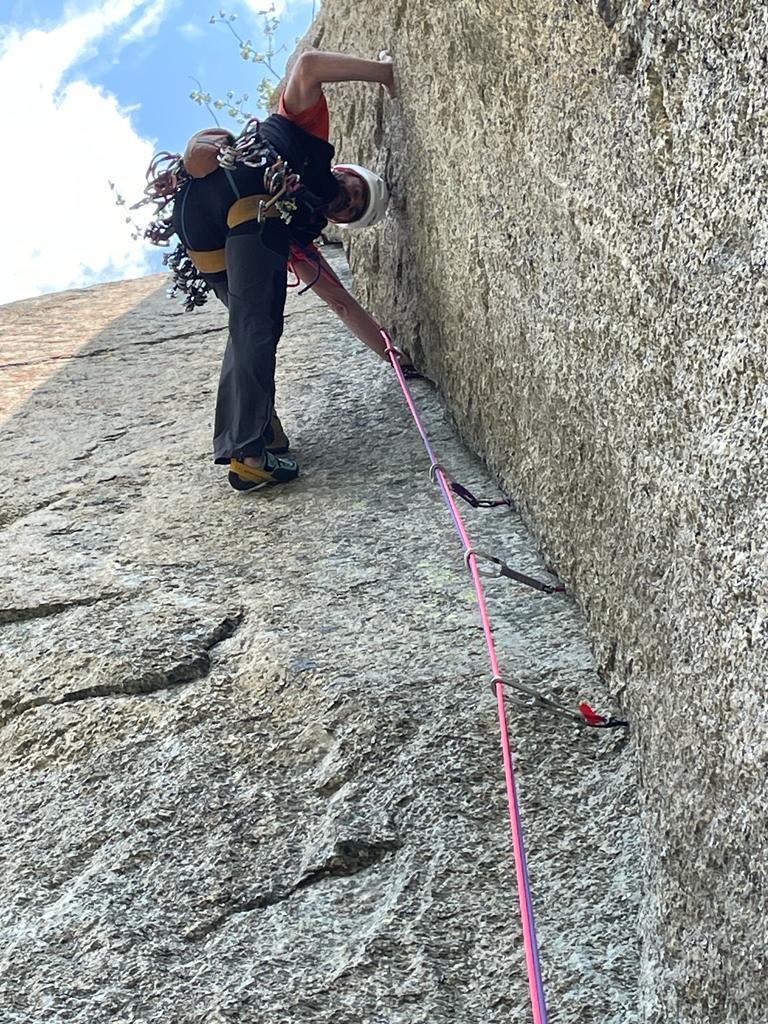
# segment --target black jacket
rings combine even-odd
[[[273,114],[261,124],[261,134],[288,164],[292,171],[300,175],[302,186],[296,195],[299,208],[292,218],[289,228],[291,238],[303,244],[309,243],[322,232],[328,222],[321,211],[338,195],[339,186],[330,169],[336,151],[330,143],[305,131],[289,119],[279,114]]]

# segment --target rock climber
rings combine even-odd
[[[229,335],[221,370],[215,415],[214,460],[230,466],[229,482],[239,492],[287,482],[299,475],[298,462],[284,455],[290,446],[274,409],[276,347],[282,332],[289,260],[297,278],[313,288],[355,334],[383,359],[388,358],[377,324],[345,289],[314,244],[328,220],[352,228],[372,226],[384,216],[390,194],[381,176],[359,165],[332,165],[335,150],[328,141],[329,115],[323,83],[354,81],[378,83],[393,98],[395,89],[393,63],[385,52],[375,61],[326,52],[305,52],[297,59],[279,100],[278,112],[236,138],[224,129],[209,129],[192,137],[174,178],[173,215],[165,224],[177,234],[198,274],[229,310]],[[409,357],[402,355],[401,364],[411,370]]]

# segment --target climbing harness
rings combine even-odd
[[[298,207],[295,195],[301,185],[300,176],[293,171],[261,133],[259,119],[251,118],[237,137],[224,135],[231,140],[219,147],[212,170],[218,165],[228,173],[238,164],[258,168],[263,166],[266,195],[242,198],[237,194],[241,204],[253,199],[256,220],[260,223],[267,217],[279,217],[289,224]],[[167,248],[175,231],[172,219],[165,213],[192,178],[205,175],[209,170],[193,175],[189,173],[180,154],[161,151],[153,156],[146,173],[147,183],[141,200],[131,206],[132,210],[151,204],[155,207],[153,219],[145,230],[144,237],[152,244]],[[222,269],[224,264],[223,249],[208,253],[192,252],[180,241],[174,250],[164,256],[163,261],[174,277],[167,293],[170,298],[182,292],[186,312],[206,303],[211,286],[202,275]]]
[[[534,1024],[548,1024],[548,1013],[542,979],[540,957],[519,805],[506,716],[505,691],[509,686],[511,699],[520,706],[552,713],[584,726],[601,728],[628,727],[628,723],[599,715],[586,703],[579,704],[578,712],[544,695],[521,681],[504,677],[500,667],[481,578],[490,572],[480,570],[479,561],[483,559],[499,567],[489,575],[505,576],[548,593],[563,593],[564,587],[554,587],[512,570],[500,559],[473,548],[454,496],[462,497],[475,507],[493,507],[475,498],[459,484],[459,491],[437,458],[399,364],[397,351],[388,333],[382,329],[380,333],[407,403],[430,460],[430,476],[439,487],[450,512],[464,549],[464,559],[473,581],[492,671],[491,685],[497,704],[505,779],[523,933],[523,940]]]
[[[237,164],[253,167],[265,166],[264,185],[270,199],[260,199],[257,219],[261,223],[269,211],[274,208],[285,222],[289,224],[298,207],[294,195],[301,186],[301,176],[291,170],[287,163],[261,133],[261,123],[257,118],[251,118],[231,144],[222,148],[218,156],[218,164],[227,171],[231,171]]]

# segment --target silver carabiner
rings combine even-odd
[[[464,560],[467,568],[471,573],[471,567],[469,561],[470,556],[474,556],[476,561],[476,568],[480,576],[487,578],[497,578],[502,576],[501,570],[504,564],[500,559],[484,551],[469,548],[465,551]],[[499,570],[494,570],[482,569],[477,563],[479,558],[483,558],[499,566]]]

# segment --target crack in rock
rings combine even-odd
[[[150,339],[133,343],[138,346],[150,346],[172,341],[177,341],[213,333],[217,333],[228,330],[228,325],[226,323],[216,326],[196,329],[185,333],[177,333],[156,339]]]
[[[102,601],[121,596],[116,593],[106,593],[88,597],[71,599],[67,601],[43,603],[35,606],[8,608],[0,608],[0,626],[20,623],[40,618],[50,617],[61,614],[73,608],[91,606]]]
[[[4,363],[0,363],[0,369],[8,369],[42,365],[52,362],[65,362],[76,359],[86,359],[113,353],[129,351],[131,348],[152,346],[223,331],[227,329],[226,325],[221,326],[204,328],[182,334],[174,334],[169,336],[136,341],[124,346],[105,348],[97,348],[92,350],[61,355],[53,355],[39,359]]]
[[[54,497],[48,498],[39,502],[25,505],[15,508],[0,508],[0,530],[5,529],[12,524],[54,504],[62,498],[62,493],[58,493]]]
[[[210,921],[194,926],[183,935],[186,942],[198,942],[220,928],[232,917],[257,910],[263,910],[290,899],[294,895],[327,878],[347,877],[364,872],[383,859],[389,853],[401,848],[402,843],[399,839],[383,840],[339,840],[334,845],[332,851],[318,867],[306,873],[292,886],[280,889],[274,888],[256,897],[231,904],[225,911]]]
[[[242,622],[243,614],[241,610],[224,618],[213,631],[204,638],[202,648],[196,653],[184,658],[167,669],[155,669],[131,678],[88,686],[53,697],[44,695],[15,704],[9,710],[6,702],[6,712],[0,719],[0,725],[6,725],[11,721],[34,709],[45,706],[54,707],[102,697],[127,697],[151,694],[193,683],[205,678],[210,672],[212,667],[210,652],[218,645],[233,636]],[[95,603],[96,599],[77,603]]]
[[[116,697],[155,693],[167,689],[196,682],[208,675],[212,666],[210,652],[221,643],[234,635],[242,621],[243,613],[240,611],[234,615],[225,617],[219,624],[204,640],[201,650],[175,664],[171,668],[154,670],[122,682],[99,684],[69,692],[49,703],[55,704],[72,703],[100,697]]]
[[[0,369],[7,369],[31,366],[42,365],[52,362],[65,362],[74,359],[90,358],[113,352],[118,350],[111,348],[99,348],[87,352],[73,353],[65,355],[57,355],[46,357],[41,359],[6,363],[0,364]]]
[[[373,840],[357,839],[336,840],[331,851],[318,866],[305,872],[296,884],[294,890],[302,889],[329,877],[343,877],[355,874],[365,870],[385,857],[388,852],[399,849],[402,844],[398,838]]]
[[[284,314],[284,318],[287,319],[290,317],[304,316],[310,314],[316,313],[319,306],[314,304],[305,308],[291,311]]]
[[[128,427],[106,435],[89,448],[79,455],[73,457],[72,462],[85,461],[89,459],[102,448],[105,444],[119,440],[128,434]]]
[[[221,914],[210,921],[190,928],[183,937],[186,942],[198,942],[217,930],[228,921],[231,917],[256,910],[266,909],[290,898],[296,892],[296,886],[287,889],[273,890],[251,899],[232,904]]]

